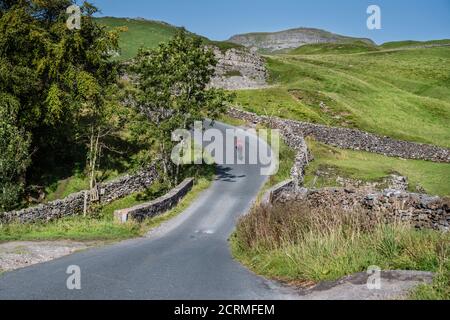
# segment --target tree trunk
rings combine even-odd
[[[89,181],[90,193],[90,197],[91,201],[98,201],[99,199],[97,189],[96,175],[96,171],[99,148],[100,132],[93,127],[92,125],[91,130],[90,146],[89,157],[89,168],[90,172],[89,173],[90,177]]]

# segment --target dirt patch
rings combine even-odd
[[[61,241],[55,242],[9,242],[0,244],[0,272],[4,272],[22,268],[36,264],[45,262],[65,256],[81,250],[100,245],[100,242],[83,242]]]
[[[367,285],[369,279],[369,275],[365,273],[359,273],[334,282],[325,282],[321,283],[309,290],[302,290],[302,299],[311,300],[402,300],[407,298],[412,289],[422,284],[428,284],[432,282],[433,278],[433,274],[429,272],[411,271],[386,271],[381,273],[381,285],[379,289],[369,289]]]

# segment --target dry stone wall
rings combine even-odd
[[[0,223],[9,223],[13,222],[26,223],[30,223],[40,221],[45,222],[64,217],[77,215],[83,212],[86,198],[88,207],[91,204],[89,200],[89,191],[82,191],[71,195],[64,199],[51,202],[22,210],[3,213],[0,213]],[[157,180],[158,176],[157,169],[153,165],[148,168],[140,171],[133,175],[127,175],[108,183],[99,185],[99,203],[106,204],[118,199],[129,195],[133,193],[143,191],[151,185]]]
[[[428,228],[447,232],[450,231],[450,201],[437,197],[433,197],[428,195],[411,193],[397,190],[388,190],[367,194],[360,190],[352,190],[341,188],[326,188],[318,190],[308,190],[304,189],[303,192],[289,193],[285,193],[276,200],[280,202],[307,200],[313,207],[348,210],[357,207],[361,208],[375,219],[381,218],[389,222],[399,221],[411,223],[415,228]]]
[[[300,136],[305,137],[309,136],[314,137],[317,141],[340,148],[364,151],[381,154],[393,157],[398,157],[406,159],[417,159],[437,162],[450,163],[450,150],[442,147],[397,140],[387,137],[383,137],[357,130],[352,129],[331,127],[290,120],[260,116],[233,108],[229,110],[230,116],[255,123],[262,123],[268,125],[273,128],[277,128],[283,131],[291,130],[293,136]]]
[[[192,189],[194,182],[194,178],[189,178],[184,181],[178,186],[165,195],[155,200],[148,203],[136,206],[132,208],[122,210],[118,210],[114,213],[116,220],[123,223],[131,219],[138,221],[142,221],[146,219],[146,218],[150,218],[166,212],[176,206],[183,197]]]

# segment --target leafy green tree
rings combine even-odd
[[[16,208],[20,203],[20,198],[22,194],[24,186],[24,177],[29,161],[30,136],[16,126],[17,118],[18,102],[11,96],[0,93],[0,212]]]
[[[226,110],[226,104],[232,98],[224,90],[207,88],[211,78],[214,74],[217,61],[212,51],[205,46],[201,38],[190,35],[182,28],[170,42],[161,44],[155,50],[140,50],[134,69],[138,76],[138,92],[136,99],[141,110],[147,117],[153,129],[151,131],[158,142],[160,147],[160,154],[166,176],[176,176],[175,168],[170,161],[170,153],[174,145],[171,139],[172,132],[177,129],[185,129],[191,126],[195,121],[202,120],[206,117],[214,119]]]
[[[33,163],[38,164],[49,162],[53,155],[70,152],[71,148],[79,149],[84,147],[86,131],[90,133],[87,140],[89,145],[92,137],[101,136],[94,128],[98,128],[99,124],[110,118],[109,113],[104,111],[107,101],[104,97],[114,86],[117,79],[117,68],[111,57],[114,52],[118,51],[118,42],[119,30],[108,31],[93,20],[93,16],[97,9],[85,1],[81,7],[82,18],[80,30],[69,30],[66,25],[67,15],[65,9],[76,2],[72,0],[18,0],[14,1],[0,0],[0,97],[14,102],[16,107],[14,123],[9,123],[8,130],[3,134],[22,133],[26,136],[31,136],[31,148],[34,152],[32,158]],[[98,159],[98,148],[87,147],[88,164],[93,157]],[[0,102],[1,109],[6,104],[5,100]],[[36,170],[34,165],[29,171]],[[12,124],[17,131],[11,129]],[[95,168],[95,163],[90,169]]]

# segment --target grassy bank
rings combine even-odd
[[[337,209],[322,210],[305,203],[292,203],[269,208],[256,206],[248,216],[242,218],[232,239],[232,249],[235,257],[255,272],[262,275],[287,282],[304,283],[310,284],[328,280],[337,280],[347,275],[366,271],[369,266],[375,265],[385,270],[418,270],[436,272],[441,275],[448,274],[450,267],[450,235],[428,230],[418,231],[407,225],[397,224],[388,225],[368,219],[368,215],[358,209],[348,212],[343,212]],[[424,298],[428,296],[449,300],[448,290],[439,290],[445,280],[440,279],[434,286],[425,286],[418,289],[411,297],[416,298]]]
[[[180,213],[189,206],[191,202],[195,200],[202,191],[209,187],[214,175],[214,169],[210,168],[205,170],[202,174],[197,175],[196,181],[194,187],[186,197],[175,208],[163,215],[145,220],[142,224],[131,221],[124,224],[120,224],[114,221],[114,211],[127,208],[153,200],[169,190],[161,184],[156,184],[149,189],[143,192],[134,194],[116,201],[110,204],[96,208],[92,213],[85,217],[78,216],[60,219],[47,223],[19,224],[0,225],[0,241],[33,241],[56,240],[75,240],[79,241],[102,240],[118,240],[142,236],[150,230],[155,227]]]

